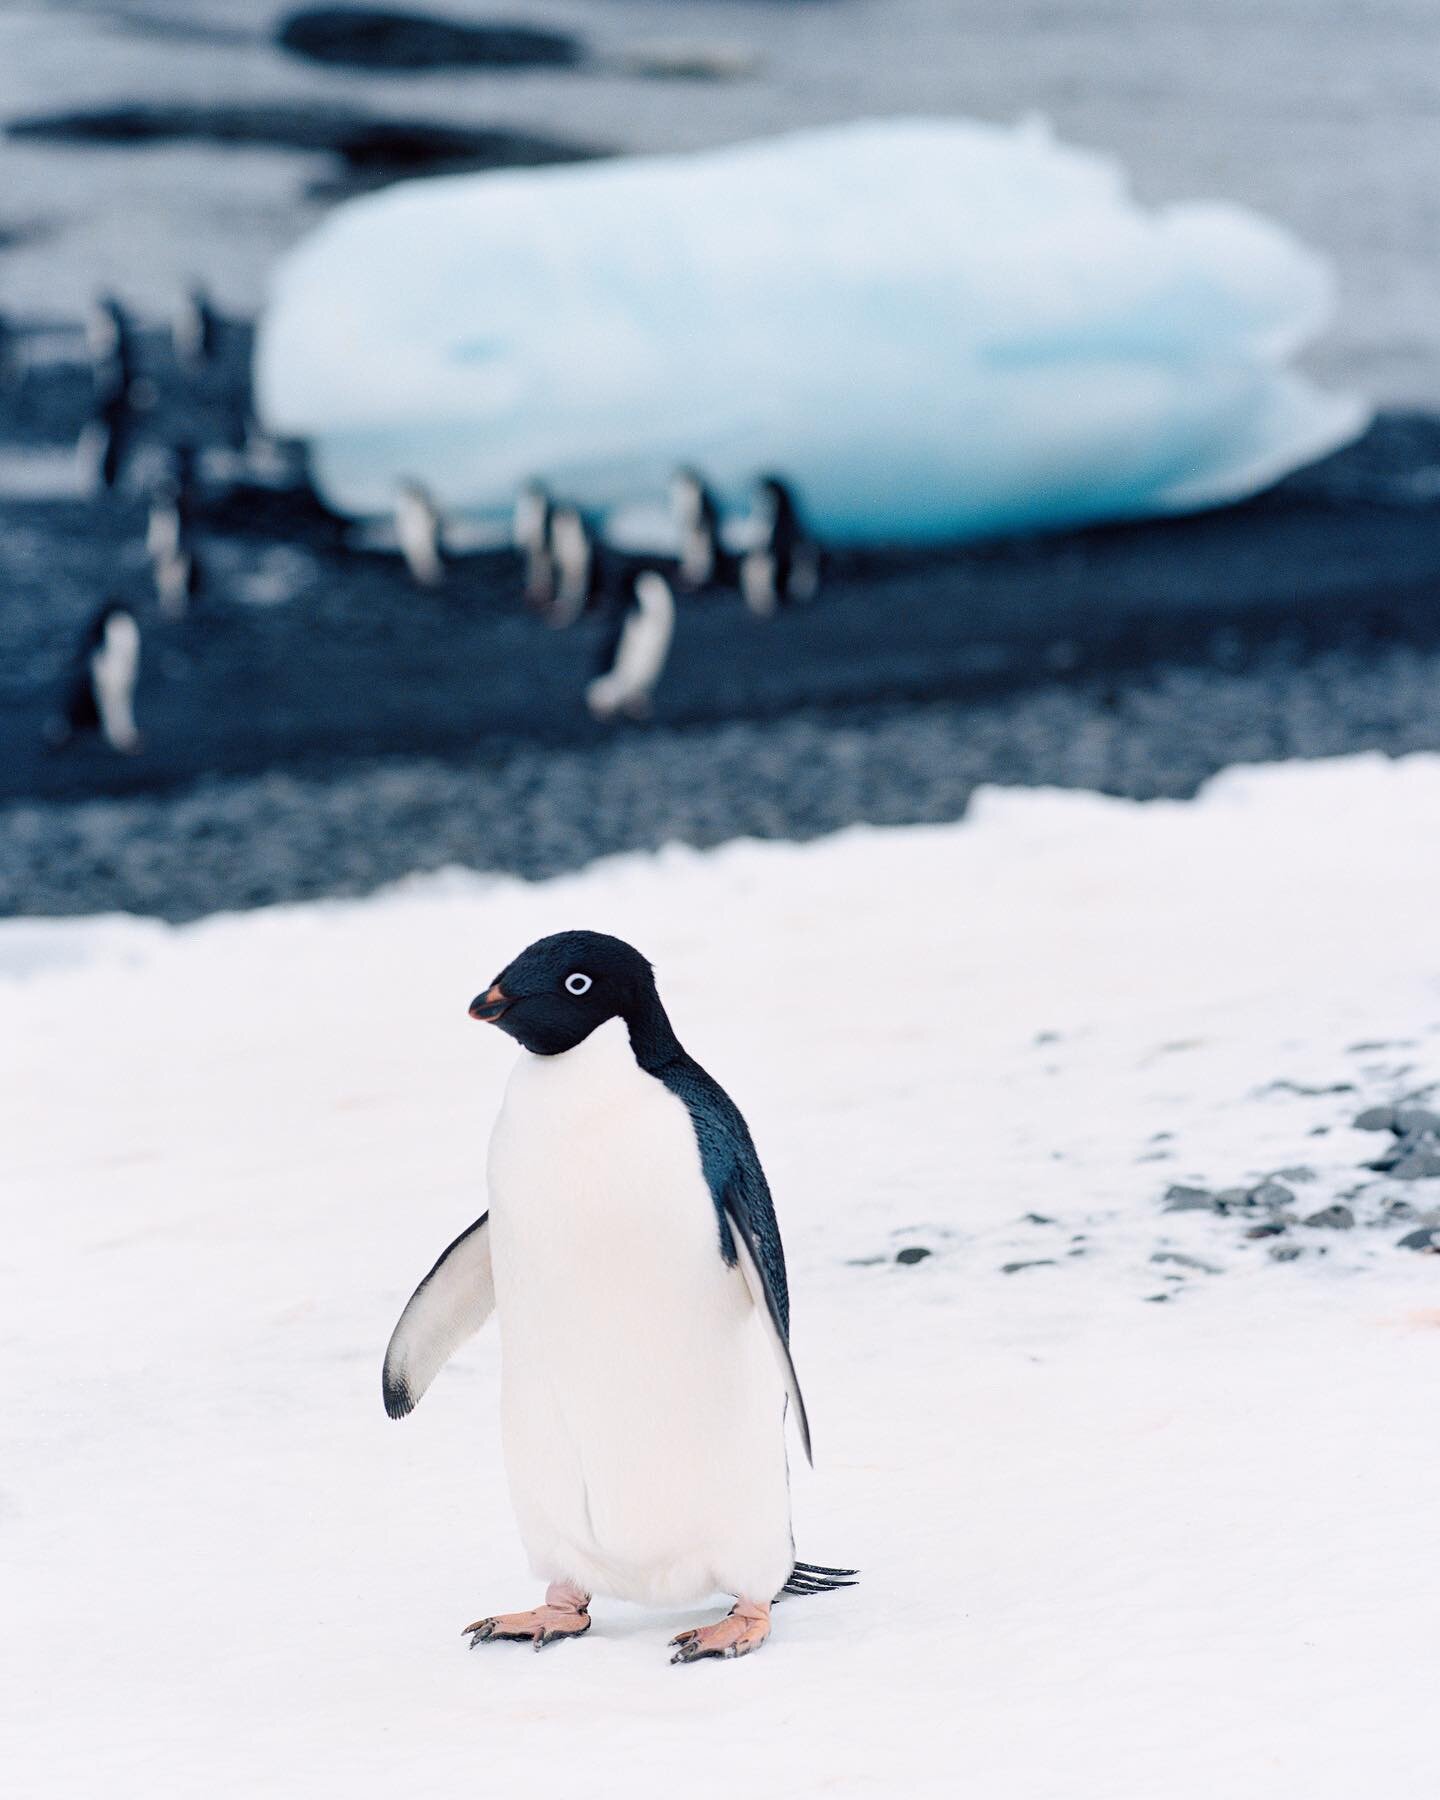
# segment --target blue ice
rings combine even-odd
[[[886,120],[829,128],[708,152],[402,184],[340,207],[276,270],[257,345],[257,400],[268,428],[310,440],[317,482],[330,505],[356,517],[389,512],[399,480],[421,480],[450,512],[500,519],[531,476],[601,514],[660,498],[676,464],[693,464],[736,506],[758,473],[783,473],[819,536],[836,543],[931,541],[1207,507],[1252,493],[1359,434],[1369,414],[1356,397],[1325,391],[1293,365],[1332,312],[1328,265],[1278,225],[1223,201],[1140,208],[1115,162],[1059,144],[1041,124],[1008,128],[957,120]]]

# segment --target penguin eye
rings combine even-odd
[[[581,996],[588,992],[593,985],[592,978],[582,972],[573,972],[565,977],[564,986],[567,992],[574,996]]]

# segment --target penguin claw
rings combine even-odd
[[[482,1643],[505,1641],[530,1642],[537,1651],[556,1641],[581,1635],[590,1629],[591,1621],[588,1613],[545,1606],[528,1612],[511,1615],[501,1615],[478,1620],[462,1629],[462,1636],[469,1636],[471,1650]]]
[[[707,1658],[732,1659],[750,1654],[765,1642],[770,1632],[769,1608],[740,1603],[728,1616],[709,1625],[680,1632],[669,1641],[674,1653],[670,1660],[672,1664],[686,1664]]]

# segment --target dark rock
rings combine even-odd
[[[1157,1251],[1151,1255],[1150,1260],[1153,1264],[1164,1264],[1173,1265],[1209,1274],[1218,1274],[1222,1272],[1220,1267],[1188,1254],[1174,1251]]]
[[[1171,1212],[1178,1212],[1200,1210],[1215,1210],[1215,1197],[1209,1190],[1173,1183],[1167,1190],[1164,1199],[1164,1210]]]
[[[1303,1184],[1316,1179],[1315,1170],[1302,1164],[1277,1170],[1272,1178],[1273,1180]]]
[[[1057,1222],[1051,1217],[1034,1212],[1027,1212],[1023,1217],[1025,1222],[1037,1225],[1052,1225]]]
[[[24,118],[8,123],[8,136],[72,143],[135,145],[163,142],[196,141],[227,147],[258,147],[330,153],[339,158],[344,174],[343,188],[368,188],[411,176],[485,169],[544,165],[582,160],[598,153],[592,148],[522,131],[380,117],[342,107],[298,104],[174,102],[142,102]]]
[[[1273,1220],[1247,1229],[1244,1235],[1248,1239],[1260,1239],[1283,1234],[1287,1229],[1287,1225],[1279,1221]]]
[[[928,1248],[923,1246],[910,1246],[900,1250],[896,1255],[895,1260],[898,1264],[910,1265],[918,1263],[931,1256],[933,1252]]]
[[[1417,1251],[1440,1253],[1440,1233],[1429,1226],[1409,1232],[1398,1241],[1397,1246]]]
[[[1294,1203],[1295,1195],[1291,1189],[1270,1178],[1248,1191],[1247,1198],[1248,1204],[1273,1211],[1277,1211]]]
[[[1302,1247],[1294,1244],[1276,1244],[1271,1246],[1268,1253],[1270,1257],[1278,1262],[1288,1262],[1298,1259],[1302,1254]]]
[[[1353,1212],[1347,1205],[1336,1203],[1317,1211],[1304,1219],[1303,1223],[1307,1226],[1349,1230],[1354,1227],[1356,1220]]]
[[[1012,1262],[1001,1266],[1001,1272],[1008,1275],[1034,1267],[1057,1266],[1054,1259],[1036,1259],[1032,1260]]]
[[[1426,1107],[1415,1105],[1403,1105],[1394,1109],[1393,1129],[1400,1135],[1408,1137],[1424,1134],[1440,1134],[1440,1114]]]
[[[1389,1172],[1395,1179],[1412,1180],[1440,1177],[1440,1138],[1428,1133],[1420,1138],[1399,1140],[1400,1153],[1390,1166]]]
[[[284,50],[322,63],[376,71],[457,68],[499,68],[572,67],[585,59],[582,45],[572,36],[518,24],[474,24],[412,12],[333,7],[308,9],[291,14],[279,24],[275,39]]]
[[[1393,1106],[1377,1105],[1364,1109],[1353,1121],[1354,1128],[1369,1131],[1389,1130],[1394,1128],[1395,1110]]]

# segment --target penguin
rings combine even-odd
[[[818,552],[803,530],[794,498],[786,484],[775,476],[765,476],[757,483],[753,518],[759,541],[742,557],[740,575],[742,595],[751,612],[761,617],[771,616],[781,605],[813,599],[818,589]]]
[[[171,471],[157,481],[152,491],[146,534],[146,553],[152,563],[157,566],[179,555],[188,542],[193,503],[193,493],[188,476],[182,473],[179,461],[172,461]]]
[[[131,446],[135,421],[129,403],[127,390],[118,388],[98,397],[94,412],[82,430],[77,443],[76,455],[80,481],[86,490],[93,495],[114,490],[120,483]]]
[[[602,570],[600,554],[593,535],[580,510],[572,505],[556,505],[551,510],[548,551],[553,571],[553,593],[547,611],[548,622],[555,628],[567,628],[597,600],[602,588]]]
[[[672,475],[670,485],[670,505],[679,540],[679,581],[682,586],[693,591],[708,587],[719,577],[721,563],[718,508],[712,494],[700,475],[690,467],[681,467]]]
[[[172,346],[177,366],[193,376],[214,362],[219,340],[219,321],[207,292],[203,286],[195,284],[188,289],[172,321]]]
[[[531,480],[522,487],[517,497],[512,520],[512,540],[523,561],[524,598],[528,606],[540,611],[546,610],[553,600],[555,572],[550,550],[550,534],[554,508],[548,489],[539,480]]]
[[[190,613],[202,591],[202,567],[194,549],[187,537],[181,540],[173,552],[155,560],[153,570],[160,611],[167,619],[180,620]]]
[[[785,1442],[787,1410],[809,1457],[809,1424],[789,1348],[789,1301],[784,1254],[769,1189],[747,1125],[732,1099],[684,1050],[663,1007],[650,963],[625,941],[581,929],[535,941],[469,1005],[470,1017],[506,1032],[522,1048],[492,1134],[488,1162],[489,1210],[446,1249],[404,1309],[387,1348],[381,1389],[389,1416],[407,1416],[451,1353],[496,1313],[501,1327],[502,1441],[513,1506],[534,1573],[548,1584],[544,1604],[525,1612],[484,1616],[463,1628],[472,1645],[507,1639],[544,1645],[587,1632],[596,1593],[664,1607],[697,1605],[717,1590],[735,1599],[727,1616],[673,1637],[673,1663],[749,1654],[767,1640],[775,1597],[853,1584],[854,1573],[794,1561]]]
[[[135,755],[143,745],[135,723],[133,701],[139,670],[141,633],[133,612],[117,602],[107,601],[94,613],[81,638],[60,714],[47,732],[52,744],[59,748],[79,736],[96,731],[114,751]]]
[[[399,485],[394,513],[395,529],[401,552],[412,577],[418,585],[432,588],[441,585],[444,573],[441,518],[429,492],[419,481],[405,480]]]
[[[86,341],[94,379],[97,400],[102,403],[128,400],[134,377],[134,352],[133,333],[129,318],[119,301],[112,294],[102,293],[95,297],[86,320]]]
[[[586,688],[586,703],[592,715],[603,722],[621,714],[637,719],[648,715],[652,695],[665,666],[675,632],[675,601],[669,582],[655,569],[643,568],[627,581],[618,618],[605,648],[602,673]]]

